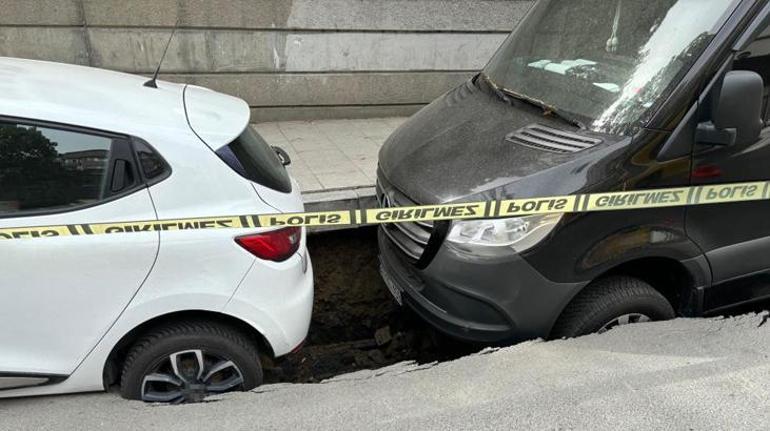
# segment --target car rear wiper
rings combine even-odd
[[[505,99],[512,98],[543,110],[544,116],[552,116],[560,119],[583,130],[587,129],[586,125],[580,121],[565,114],[555,107],[547,104],[542,101],[500,86],[493,82],[489,77],[482,73],[481,76],[498,95],[505,100]]]

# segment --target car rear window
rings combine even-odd
[[[285,193],[290,193],[292,188],[289,175],[275,152],[259,134],[249,127],[234,141],[215,152],[225,163],[242,176],[263,186]]]

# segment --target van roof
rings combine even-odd
[[[149,78],[140,76],[83,66],[23,59],[0,57],[0,116],[18,117],[86,127],[133,135],[141,137],[150,130],[170,132],[183,129],[188,133],[190,129],[185,111],[184,100],[185,85],[158,81],[158,89],[142,86]],[[248,105],[241,100],[210,91],[204,91],[210,98],[219,101],[216,105],[225,111],[219,114],[227,117],[229,111],[242,122],[246,111],[245,124],[231,125],[224,132],[220,131],[221,139],[231,138],[241,133],[248,122]],[[221,142],[206,142],[213,146]],[[222,99],[230,102],[223,105]]]

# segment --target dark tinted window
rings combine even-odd
[[[739,54],[738,59],[734,64],[734,70],[747,70],[756,72],[762,76],[765,85],[764,98],[764,118],[766,121],[770,120],[770,116],[768,110],[768,95],[770,92],[770,66],[770,28],[766,28],[749,46],[747,50]]]
[[[168,173],[168,168],[165,162],[158,153],[153,150],[150,146],[140,141],[135,141],[134,145],[140,165],[146,179],[150,180],[159,178]]]
[[[263,138],[250,127],[247,127],[243,134],[230,144],[217,150],[217,155],[234,170],[244,177],[259,184],[278,191],[286,193],[291,192],[291,182],[288,174],[274,150],[265,142]]]
[[[113,140],[109,138],[56,129],[17,124],[0,123],[0,215],[12,215],[18,213],[61,209],[93,203],[103,199],[108,190],[108,168]]]

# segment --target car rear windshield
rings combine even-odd
[[[247,127],[239,137],[229,144],[219,149],[215,152],[225,163],[242,176],[263,186],[285,193],[291,192],[291,181],[287,171],[281,162],[273,148],[255,131],[251,127]]]

